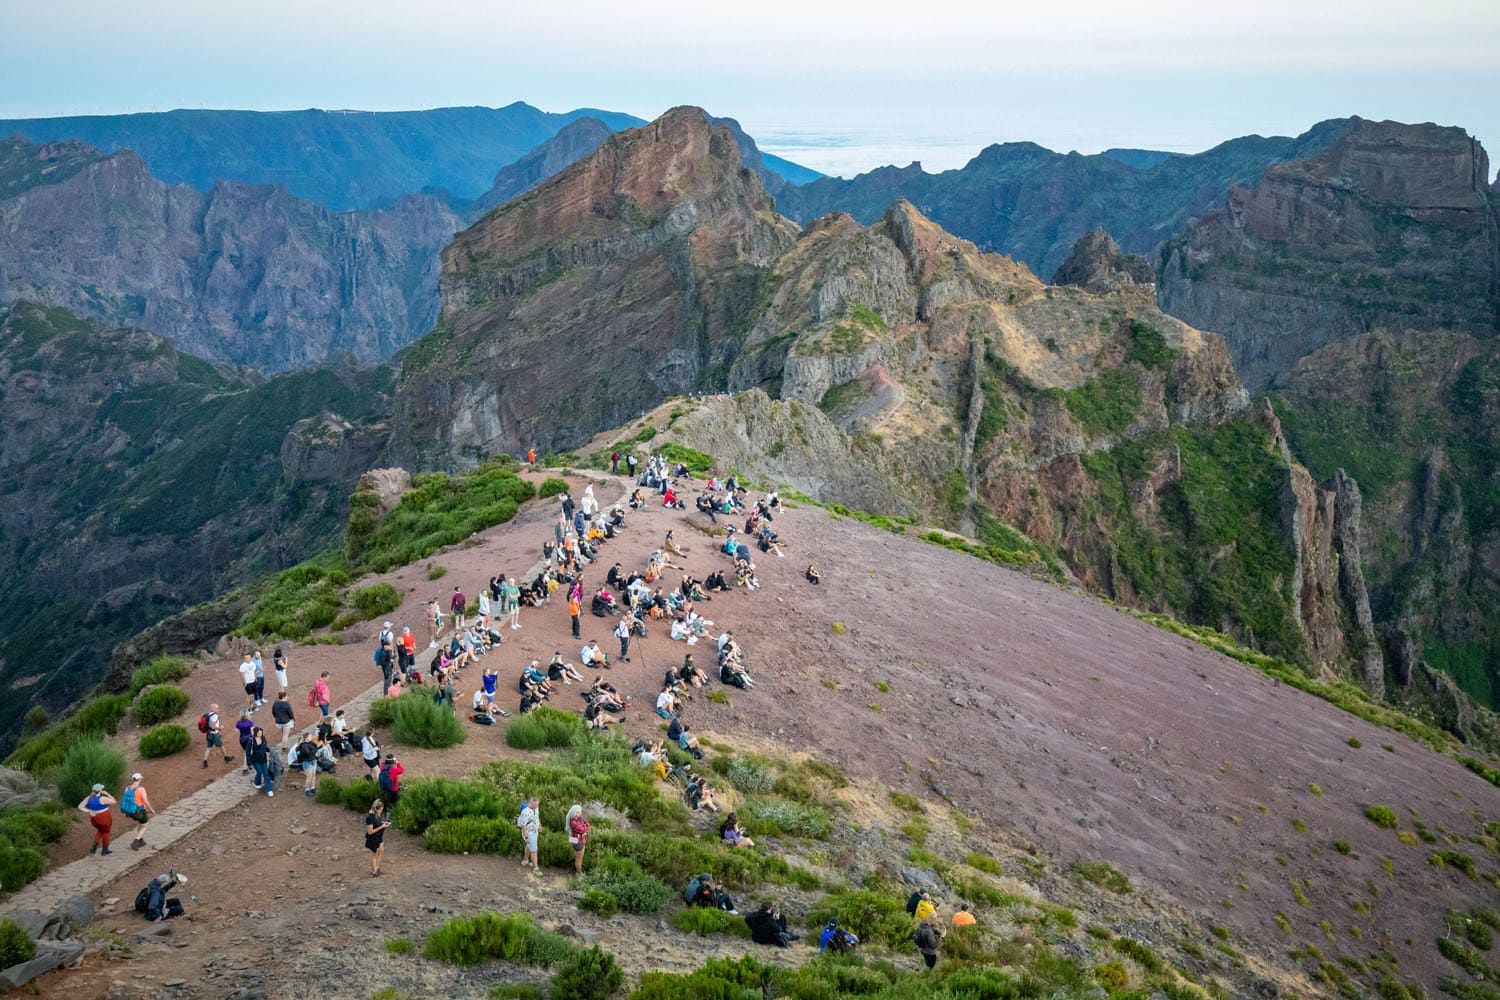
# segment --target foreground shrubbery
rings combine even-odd
[[[671,926],[682,932],[704,937],[714,934],[726,934],[746,938],[750,938],[750,930],[743,917],[731,914],[721,909],[706,907],[684,907],[675,911],[669,920]]]
[[[139,739],[139,751],[142,757],[149,759],[157,759],[177,753],[187,748],[190,741],[187,729],[183,725],[172,723],[164,723],[149,730]]]
[[[528,714],[517,716],[508,723],[506,731],[506,744],[514,749],[534,750],[546,747],[567,747],[586,734],[581,716],[547,706],[543,706]]]
[[[453,917],[429,933],[423,951],[425,958],[462,965],[475,965],[498,959],[529,965],[547,967],[559,963],[579,949],[566,938],[539,930],[526,914],[501,915],[492,911],[483,911],[472,916]]]
[[[445,748],[463,743],[466,737],[466,729],[449,706],[437,704],[425,691],[410,691],[395,699],[379,699],[387,703],[382,709],[389,709],[389,722],[392,737],[397,743],[424,748]],[[377,722],[372,708],[372,722]]]
[[[539,498],[546,499],[560,495],[568,491],[569,485],[565,479],[558,477],[548,477],[538,487],[537,494]]]
[[[629,859],[606,854],[579,879],[579,885],[588,893],[595,894],[596,906],[602,896],[611,897],[614,908],[628,913],[643,914],[654,913],[676,895],[674,889],[643,870],[639,864]]]
[[[30,960],[36,956],[36,946],[31,936],[9,918],[0,922],[0,968],[7,968]]]
[[[893,947],[903,947],[909,944],[914,924],[895,892],[860,890],[828,894],[808,914],[807,925],[810,930],[817,931],[830,919],[836,919],[841,926],[853,931],[865,942],[877,942]]]
[[[189,701],[188,695],[179,688],[169,684],[162,684],[150,688],[142,692],[135,702],[133,709],[133,714],[138,725],[149,727],[165,722],[179,715],[187,708]]]
[[[71,746],[80,739],[114,734],[130,707],[132,697],[124,692],[96,696],[84,702],[71,717],[50,727],[20,744],[7,760],[8,765],[41,775],[59,766]]]
[[[95,736],[80,740],[69,748],[57,770],[50,778],[57,787],[64,804],[76,804],[89,795],[93,784],[100,783],[113,794],[122,788],[127,766],[124,756],[106,745]]]
[[[401,596],[394,586],[389,583],[384,582],[356,589],[351,595],[351,602],[361,621],[368,620],[390,613],[400,606]]]

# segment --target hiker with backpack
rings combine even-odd
[[[143,775],[138,772],[132,774],[130,784],[124,789],[120,798],[120,810],[123,815],[133,820],[138,824],[136,837],[132,839],[130,846],[132,850],[138,850],[145,845],[144,830],[149,820],[155,813],[143,784]]]
[[[943,942],[944,931],[940,923],[932,919],[924,919],[918,925],[913,934],[913,940],[928,969],[936,967],[939,951]]]
[[[154,878],[138,894],[134,903],[135,910],[145,916],[149,921],[158,922],[184,915],[185,911],[179,898],[166,896],[167,892],[187,883],[186,877],[177,873],[173,869]]]
[[[391,826],[391,822],[387,819],[385,802],[378,798],[373,802],[365,819],[365,847],[371,854],[371,875],[376,878],[382,874],[380,866],[383,856],[383,839],[385,831]]]
[[[104,790],[104,785],[97,783],[92,786],[91,793],[77,806],[78,810],[87,814],[95,831],[94,839],[89,852],[92,855],[102,847],[102,855],[108,855],[112,853],[109,846],[111,834],[112,816],[110,808],[118,802]]]
[[[381,670],[383,680],[382,690],[389,689],[395,670],[395,658],[390,644],[382,640],[374,652],[373,657],[375,665]]]
[[[228,754],[224,752],[219,705],[215,702],[209,706],[208,711],[199,717],[198,724],[199,731],[205,735],[205,749],[202,761],[202,768],[208,768],[208,758],[211,751],[217,748],[223,756],[224,763],[231,763],[232,759]]]
[[[325,742],[321,734],[315,734],[312,739],[305,738],[298,743],[294,749],[294,756],[291,762],[293,766],[300,768],[304,775],[304,795],[313,798],[316,794],[318,771],[318,758],[320,746]]]
[[[835,918],[831,918],[821,931],[819,939],[819,952],[830,951],[836,953],[849,953],[854,951],[860,942],[858,936],[848,929],[840,927]]]
[[[465,613],[467,605],[467,599],[459,586],[455,585],[449,601],[449,605],[456,628],[462,628],[465,623]]]
[[[404,773],[405,769],[403,765],[399,763],[393,753],[388,753],[377,775],[377,784],[385,799],[393,804],[399,799],[400,787],[400,778]]]
[[[309,707],[317,707],[323,717],[328,717],[331,701],[331,695],[328,683],[330,672],[324,670],[315,682],[309,693],[308,702]]]

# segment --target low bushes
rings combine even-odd
[[[673,913],[669,920],[670,925],[682,932],[704,937],[714,934],[725,934],[746,938],[750,938],[750,930],[742,916],[732,915],[721,909],[706,907],[684,907]]]
[[[188,706],[189,698],[186,692],[170,684],[151,687],[143,691],[136,700],[133,709],[133,714],[138,725],[150,727],[165,722],[181,714]]]
[[[722,755],[714,758],[710,763],[711,769],[723,776],[736,790],[749,794],[770,792],[775,781],[775,774],[769,760],[756,754]]]
[[[392,612],[400,606],[401,596],[394,586],[388,583],[383,582],[357,589],[350,595],[350,601],[361,620],[369,620]]]
[[[148,686],[163,684],[184,679],[191,673],[191,661],[185,656],[163,656],[152,660],[135,669],[131,675],[129,694],[133,698]]]
[[[1366,818],[1377,826],[1384,829],[1394,829],[1398,827],[1399,820],[1395,812],[1388,806],[1376,804],[1367,807],[1364,814]]]
[[[41,875],[47,866],[42,848],[61,839],[66,835],[74,814],[62,805],[55,803],[36,808],[8,810],[0,814],[0,891],[16,891]]]
[[[629,1000],[701,1000],[705,998],[721,998],[725,1000],[743,1000],[747,997],[772,996],[770,987],[776,974],[776,969],[747,956],[737,960],[725,959],[711,959],[698,969],[686,974],[647,972],[642,975],[637,987],[629,996]],[[831,992],[827,996],[838,995]]]
[[[361,775],[345,784],[332,775],[320,775],[315,801],[320,804],[341,805],[348,810],[359,813],[366,813],[377,799],[389,800],[373,779],[366,775]],[[405,796],[404,785],[401,794]]]
[[[404,784],[396,807],[392,814],[392,824],[409,834],[422,834],[432,825],[441,820],[464,818],[498,819],[509,812],[492,789],[474,783],[442,778],[418,778]]]
[[[853,931],[865,942],[878,942],[894,948],[909,946],[914,926],[911,916],[905,912],[902,901],[887,893],[865,890],[832,893],[824,897],[808,914],[807,925],[811,931],[817,931],[830,919],[836,919],[839,925]]]
[[[478,469],[455,476],[438,472],[419,474],[413,479],[413,487],[358,546],[349,545],[359,568],[379,572],[418,561],[481,530],[513,519],[520,503],[535,497],[535,487],[515,475],[511,462],[494,459]]]
[[[697,450],[675,443],[669,443],[661,447],[659,454],[664,458],[674,467],[678,464],[685,465],[694,475],[700,475],[712,470],[715,460],[713,456]]]
[[[464,726],[448,706],[437,704],[426,692],[412,691],[398,697],[391,706],[390,723],[392,737],[397,743],[431,749],[451,747],[463,743],[467,735]]]
[[[50,777],[65,804],[76,805],[89,795],[93,784],[100,783],[113,794],[122,787],[127,764],[123,755],[105,745],[96,737],[87,737],[74,744],[65,754],[59,767]]]
[[[590,836],[593,853],[600,857],[610,854],[631,859],[649,873],[674,887],[682,887],[695,874],[710,872],[732,889],[752,888],[766,882],[792,883],[812,888],[818,884],[817,877],[795,869],[780,857],[763,855],[753,850],[723,847],[717,839],[707,840],[678,836],[648,835],[604,830]]]
[[[35,940],[12,920],[6,919],[0,922],[0,968],[7,968],[30,960],[36,956]]]
[[[635,861],[615,856],[606,855],[579,878],[578,883],[586,891],[612,897],[618,909],[628,913],[643,914],[654,913],[674,896],[674,889],[646,872]]]
[[[506,744],[514,749],[533,750],[548,747],[569,747],[586,732],[581,716],[547,706],[543,706],[530,713],[513,718],[506,727]]]
[[[737,811],[751,835],[778,835],[825,839],[830,835],[832,826],[828,812],[820,807],[806,805],[786,799],[773,796],[752,796]]]
[[[569,485],[565,479],[558,477],[547,477],[539,486],[537,492],[538,497],[545,499],[560,495],[568,491]]]
[[[329,625],[339,614],[343,606],[338,591],[349,579],[348,568],[340,553],[329,553],[306,561],[281,572],[252,589],[254,599],[235,633],[262,643],[277,639],[302,639],[310,634],[311,630]]]
[[[73,744],[79,739],[91,736],[113,735],[130,707],[132,696],[123,692],[96,696],[84,702],[71,717],[50,727],[20,744],[7,760],[7,764],[40,775],[58,767]]]
[[[468,854],[489,853],[514,856],[521,853],[521,833],[512,820],[469,816],[437,820],[427,828],[423,843],[426,850],[447,854]]]
[[[8,839],[0,839],[0,889],[9,892],[18,890],[36,879],[46,870],[46,859],[43,853],[35,847],[24,843],[15,843]]]
[[[539,930],[528,915],[520,914],[503,915],[490,911],[483,911],[471,917],[452,917],[428,935],[423,951],[425,958],[461,965],[475,965],[498,959],[529,965],[548,967],[562,962],[578,950],[567,938]]]
[[[615,995],[623,984],[623,974],[613,958],[595,945],[585,949],[576,949],[560,961],[552,979],[550,996],[559,1000],[604,1000]]]
[[[177,753],[189,747],[190,738],[187,730],[183,725],[172,723],[163,723],[147,731],[139,740],[139,751],[142,757],[149,759],[157,759]]]

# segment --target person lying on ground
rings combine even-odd
[[[555,683],[560,682],[566,684],[571,684],[575,681],[583,682],[584,676],[571,664],[563,661],[560,651],[556,651],[552,659],[547,666],[547,675],[549,680]]]

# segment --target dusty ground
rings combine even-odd
[[[1493,888],[1427,862],[1433,849],[1475,834],[1500,814],[1500,792],[1453,762],[1098,602],[922,542],[803,508],[776,518],[791,554],[759,560],[763,590],[722,595],[705,610],[745,644],[758,687],[723,706],[696,699],[687,715],[694,727],[726,740],[768,740],[933,799],[943,795],[991,834],[1029,844],[1059,860],[1106,858],[1160,896],[1231,930],[1240,949],[1272,955],[1314,941],[1326,955],[1365,958],[1386,946],[1405,975],[1432,985],[1455,970],[1433,948],[1444,909],[1493,902]],[[357,817],[293,794],[251,799],[97,895],[122,901],[99,925],[129,936],[142,926],[125,908],[149,875],[172,864],[192,876],[191,919],[162,942],[134,945],[132,962],[99,959],[40,981],[41,995],[145,994],[167,980],[184,980],[180,995],[225,996],[247,985],[279,998],[309,996],[343,980],[388,982],[420,995],[479,996],[496,971],[462,972],[384,953],[386,937],[418,934],[447,914],[489,906],[530,909],[546,924],[567,923],[617,953],[628,970],[693,965],[710,953],[743,951],[744,943],[671,937],[670,949],[574,910],[558,876],[525,877],[509,859],[430,857],[409,837],[390,835],[386,878],[368,878]],[[424,600],[460,584],[470,595],[496,571],[529,567],[550,531],[552,506],[534,503],[510,523],[430,560],[449,572],[430,584],[423,564],[389,576],[408,596],[392,621],[417,625]],[[724,563],[694,516],[657,509],[631,516],[631,532],[603,552],[594,581],[615,561],[637,565],[673,526],[697,577]],[[332,669],[335,700],[374,681],[368,641],[292,650],[293,701],[302,717],[307,686],[318,670]],[[526,659],[578,654],[560,599],[528,612],[500,654],[506,691]],[[646,710],[666,666],[686,651],[655,630],[610,677],[642,707],[628,722],[633,732],[657,731]],[[456,773],[505,752],[499,725],[448,751],[402,753],[411,774]],[[192,750],[146,771],[159,809],[224,767],[202,770]],[[209,696],[235,705],[237,659],[203,665],[187,683],[193,719]],[[1408,847],[1361,816],[1376,801],[1396,808],[1406,830],[1420,817],[1440,843]],[[1488,876],[1500,865],[1478,844],[1459,844]],[[586,633],[614,652],[605,621],[586,617]],[[824,573],[820,588],[801,579],[809,560]],[[1352,845],[1349,857],[1333,851],[1336,838]],[[368,640],[378,622],[350,630]]]

